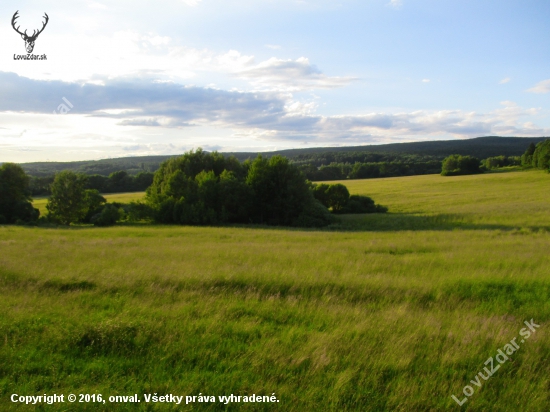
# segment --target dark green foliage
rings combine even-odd
[[[347,203],[349,199],[350,195],[347,187],[341,184],[319,184],[314,186],[313,191],[314,197],[322,204],[326,207],[332,209],[333,212],[337,212],[341,210]]]
[[[224,221],[239,223],[249,223],[251,218],[250,214],[253,204],[253,200],[254,194],[252,188],[246,184],[244,180],[239,180],[234,173],[226,170],[220,174],[219,189],[220,198],[223,199],[222,213]]]
[[[546,141],[538,143],[532,157],[532,163],[533,167],[550,171],[550,139],[547,139]]]
[[[115,224],[119,219],[121,217],[121,213],[118,207],[113,204],[106,204],[102,209],[100,213],[92,217],[91,222],[96,226],[111,226]]]
[[[94,189],[102,193],[117,193],[145,191],[152,183],[154,174],[149,172],[141,172],[134,176],[129,175],[126,171],[117,171],[109,175],[109,177],[96,174],[89,175],[85,187],[88,189]],[[37,196],[50,195],[50,187],[53,182],[54,176],[47,177],[30,177],[30,185],[33,196]]]
[[[380,205],[376,205],[374,201],[369,197],[365,196],[355,195],[350,196],[348,189],[343,184],[326,184],[313,184],[312,191],[316,199],[324,206],[331,209],[333,213],[342,214],[382,213],[387,212],[387,208]]]
[[[482,160],[482,166],[488,169],[495,169],[512,166],[519,166],[522,164],[521,157],[517,156],[508,157],[508,156],[501,155],[501,156],[492,157]]]
[[[532,165],[533,155],[536,149],[536,147],[535,143],[531,142],[526,150],[521,157],[521,162],[522,166],[527,167],[533,166]]]
[[[39,215],[39,211],[32,206],[31,192],[29,186],[29,179],[22,168],[18,165],[11,163],[4,163],[0,168],[0,213],[5,223],[14,223],[18,221],[26,222],[38,220]]]
[[[171,159],[161,165],[154,178],[153,184],[147,191],[147,201],[155,211],[155,220],[164,223],[203,225],[215,225],[223,223],[252,223],[290,226],[294,225],[317,226],[327,225],[333,221],[327,210],[321,211],[310,190],[309,186],[301,172],[285,158],[278,156],[267,159],[259,156],[252,162],[241,163],[233,157],[226,158],[218,153],[206,153],[200,150],[192,151],[179,158]]]
[[[154,210],[147,204],[139,202],[131,202],[128,204],[123,204],[121,205],[126,215],[127,220],[131,222],[145,221],[154,220]]]
[[[315,199],[312,202],[308,203],[299,216],[293,221],[293,225],[299,227],[323,227],[328,225],[328,224],[337,222],[336,217],[331,214],[324,205]]]
[[[302,173],[285,158],[281,156],[274,156],[269,159],[258,156],[252,163],[246,179],[246,184],[250,186],[254,194],[254,201],[252,211],[252,221],[259,223],[266,223],[272,225],[293,225],[294,221],[305,211],[305,207],[315,200]]]
[[[442,164],[442,170],[441,175],[446,176],[466,175],[473,174],[477,174],[482,173],[480,166],[480,159],[470,156],[463,156],[456,154],[446,157]]]
[[[304,163],[304,161],[294,161],[299,167],[308,179],[315,181],[325,180],[363,179],[368,178],[391,177],[430,174],[439,174],[441,171],[441,158],[433,156],[425,156],[402,154],[360,153],[355,154],[351,153],[344,153],[334,156],[325,153],[324,157],[315,158],[312,163]],[[322,163],[318,165],[319,162],[327,162],[333,159],[342,160],[348,160],[361,159],[362,162],[356,161],[355,163],[345,162],[338,162]]]
[[[358,195],[353,195],[349,197],[349,200],[345,206],[339,213],[346,214],[351,214],[374,213],[386,213],[388,210],[388,208],[384,206],[375,204],[374,200],[370,197]]]
[[[86,176],[69,171],[63,171],[56,174],[53,184],[51,186],[51,195],[46,206],[49,213],[48,218],[52,221],[67,225],[82,221],[87,214],[89,208],[86,202],[86,196],[85,185],[87,180]]]
[[[101,213],[106,202],[106,199],[100,195],[99,191],[94,189],[86,189],[84,192],[85,203],[87,206],[87,211],[86,215],[83,220],[85,222],[91,222],[92,217],[100,213]]]

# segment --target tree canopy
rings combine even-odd
[[[242,163],[233,157],[226,157],[217,153],[207,153],[199,149],[164,162],[155,174],[153,183],[147,191],[147,202],[154,208],[157,222],[166,223],[191,224],[250,223],[296,226],[322,226],[331,223],[333,219],[327,209],[320,205],[313,195],[302,173],[283,156],[274,156],[268,159],[258,156],[255,160]]]
[[[442,166],[442,170],[441,175],[446,176],[477,174],[482,173],[482,171],[480,167],[481,163],[479,159],[475,157],[471,156],[464,156],[455,154],[447,157],[443,161]]]
[[[20,166],[13,163],[5,163],[0,166],[0,223],[14,223],[19,220],[24,221],[35,221],[39,216],[39,210],[32,207],[31,192],[29,186],[29,178]]]
[[[550,171],[550,138],[544,141],[537,144],[532,156],[532,166],[537,168],[546,170]]]

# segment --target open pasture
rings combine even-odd
[[[137,394],[212,395],[275,394],[281,402],[248,404],[197,403],[180,406],[150,403],[109,405],[107,410],[352,411],[436,411],[460,409],[451,395],[463,400],[465,384],[475,389],[461,409],[471,411],[546,411],[550,409],[550,258],[550,175],[537,171],[454,177],[420,176],[343,182],[353,194],[365,194],[391,209],[387,215],[343,216],[341,224],[322,230],[252,227],[182,227],[139,225],[104,228],[52,228],[0,227],[0,398],[3,410],[32,410],[8,401],[11,394],[100,393],[104,396]],[[540,326],[500,368],[479,387],[470,382],[486,366],[485,362],[520,332],[531,318]],[[79,404],[75,410],[103,410],[92,404]]]

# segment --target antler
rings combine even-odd
[[[16,29],[16,26],[15,28],[16,20],[19,16],[18,15],[18,11],[16,11],[12,18],[12,26],[16,32],[23,36],[27,36],[26,31],[23,33],[19,31],[19,25]]]
[[[37,37],[44,29],[48,23],[49,19],[49,18],[46,12],[45,14],[44,12],[45,16],[43,16],[45,19],[45,23],[44,21],[43,26],[35,35],[33,30],[33,38]]]

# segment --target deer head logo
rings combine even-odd
[[[48,14],[44,13],[45,22],[43,22],[43,26],[39,31],[34,30],[32,35],[30,36],[27,35],[27,30],[24,32],[19,31],[19,26],[15,28],[16,20],[18,17],[18,11],[12,16],[12,26],[17,33],[19,33],[25,42],[25,46],[28,54],[32,53],[34,48],[35,42],[38,36],[44,29],[48,23],[49,19]]]

